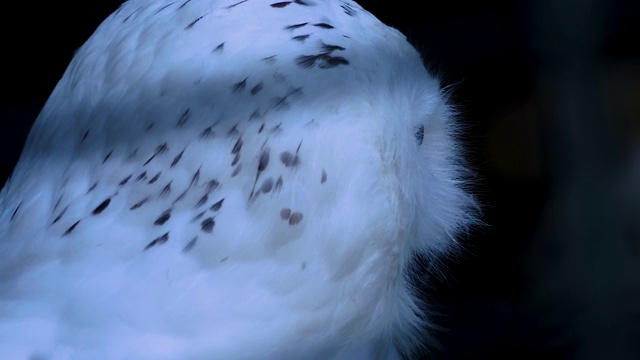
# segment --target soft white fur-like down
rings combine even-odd
[[[272,0],[129,0],[103,23],[76,55],[36,121],[15,172],[0,194],[0,353],[4,359],[96,360],[229,359],[398,359],[413,352],[428,328],[406,271],[417,253],[434,260],[455,245],[455,236],[473,222],[475,205],[465,188],[455,124],[437,81],[426,72],[419,55],[399,32],[384,25],[351,0],[303,0],[279,2]]]

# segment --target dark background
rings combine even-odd
[[[437,359],[543,358],[548,359],[640,359],[640,1],[627,0],[451,1],[359,1],[362,5],[386,23],[401,30],[424,55],[427,66],[441,77],[444,86],[449,86],[466,130],[464,138],[471,166],[476,170],[476,192],[483,205],[484,227],[477,228],[463,241],[465,255],[448,261],[442,276],[431,284],[440,315],[435,316],[440,344],[430,355]],[[3,4],[0,38],[2,42],[2,92],[0,108],[0,183],[10,175],[30,126],[76,50],[121,1],[97,0],[62,2],[10,2]]]

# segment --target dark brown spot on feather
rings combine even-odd
[[[280,212],[280,216],[283,220],[287,220],[291,217],[291,213],[292,213],[291,209],[287,208],[283,208]]]
[[[152,241],[145,247],[143,251],[145,251],[152,247],[157,245],[161,245],[167,242],[169,238],[169,232],[166,232],[166,233],[158,237]]]
[[[135,181],[138,182],[143,180],[146,179],[146,171],[143,171],[138,177],[137,176]]]
[[[205,188],[205,192],[208,194],[212,192],[217,189],[220,184],[217,180],[213,179],[208,181],[206,186]]]
[[[222,53],[224,49],[224,44],[225,44],[224,42],[220,44],[213,50],[213,53],[218,53],[218,54]]]
[[[148,197],[141,200],[135,204],[129,209],[131,210],[135,210],[139,208],[149,200],[149,198]]]
[[[113,149],[104,157],[102,162],[103,164],[109,159],[113,152]]]
[[[286,1],[282,2],[272,3],[270,6],[274,8],[283,8],[291,4],[291,2],[289,1]]]
[[[202,139],[208,139],[212,137],[215,133],[213,130],[214,129],[210,126],[206,128],[201,132],[200,137]]]
[[[262,152],[259,159],[258,170],[259,173],[265,170],[267,167],[269,163],[269,148],[265,148]]]
[[[185,150],[183,149],[173,160],[170,166],[170,167],[174,167],[180,160],[182,157]]]
[[[187,243],[183,249],[183,253],[184,251],[185,253],[191,250],[195,245],[197,241],[197,237],[195,237]]]
[[[193,28],[193,26],[203,18],[204,18],[205,15],[199,17],[193,21],[188,25],[185,28],[185,30],[189,30],[189,29]]]
[[[299,164],[299,158],[297,154],[292,154],[291,152],[285,151],[280,154],[280,159],[283,164],[287,167],[297,167]]]
[[[171,209],[169,209],[162,213],[160,217],[159,217],[154,221],[154,225],[158,225],[159,226],[163,225],[170,219],[171,215]]]
[[[168,196],[171,192],[171,181],[169,181],[161,191],[160,190],[159,197],[163,197]]]
[[[123,186],[124,185],[129,181],[132,176],[133,175],[129,175],[123,179],[119,184],[119,186]]]
[[[235,154],[239,153],[242,147],[243,143],[243,141],[241,137],[240,136],[236,142],[233,148],[231,153],[234,154]]]
[[[94,190],[97,187],[98,183],[97,181],[93,183],[87,191],[87,194]]]
[[[92,215],[96,215],[101,213],[107,208],[111,201],[111,198],[108,198],[105,200],[100,204],[92,211]]]
[[[210,210],[214,212],[219,211],[221,208],[223,204],[224,200],[224,198],[223,198],[211,206]]]
[[[205,194],[197,203],[195,207],[196,208],[198,208],[204,205],[208,200],[208,195]]]
[[[302,220],[303,218],[303,214],[299,212],[293,212],[290,217],[289,220],[289,225],[295,225],[299,224]]]
[[[245,78],[245,79],[233,85],[232,90],[234,92],[238,92],[243,90],[246,86],[247,80],[249,78]]]
[[[327,178],[327,174],[325,170],[323,168],[321,178],[321,184],[324,184],[326,182]]]
[[[251,89],[250,93],[251,95],[255,95],[260,92],[263,88],[263,84],[264,83],[260,82]]]
[[[161,174],[161,172],[158,172],[154,177],[149,180],[148,184],[152,184],[156,182],[159,178]]]
[[[326,23],[317,23],[312,25],[319,27],[323,29],[331,29],[335,28],[331,25]]]
[[[306,23],[302,23],[286,26],[285,29],[288,30],[294,30],[303,27],[309,23],[304,22]]]
[[[201,229],[202,231],[207,233],[211,233],[215,224],[214,218],[210,217],[202,221],[201,225]]]
[[[303,42],[310,37],[310,34],[307,34],[303,35],[299,35],[292,38],[292,40],[296,41]]]
[[[242,165],[240,162],[234,169],[231,174],[231,177],[233,177],[237,176],[241,169]]]
[[[260,191],[264,193],[268,193],[272,190],[274,183],[273,179],[270,177],[268,177],[268,178],[264,180],[260,188]]]
[[[191,115],[190,112],[190,108],[188,108],[180,117],[177,123],[177,127],[182,127],[187,122]]]
[[[280,191],[282,189],[283,185],[283,180],[281,176],[280,176],[276,182],[275,184],[274,191]]]
[[[240,159],[240,154],[236,154],[234,157],[233,162],[232,160],[231,166],[235,166],[238,162]]]
[[[66,206],[55,218],[52,223],[53,224],[57,223],[62,217],[64,215],[68,208],[68,206]]]
[[[80,220],[79,220],[76,222],[66,230],[63,234],[63,236],[69,235],[77,226],[79,224]]]

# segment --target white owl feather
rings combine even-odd
[[[347,0],[129,0],[105,21],[77,53],[35,123],[15,172],[0,194],[0,352],[7,359],[397,359],[414,351],[427,324],[406,272],[416,253],[434,259],[447,253],[458,232],[473,221],[474,199],[465,191],[454,122],[437,81],[426,72],[419,55],[399,32],[386,26],[355,3]]]

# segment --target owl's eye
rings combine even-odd
[[[417,145],[419,146],[423,143],[424,135],[424,127],[425,126],[421,125],[416,128],[414,135],[416,139]]]

